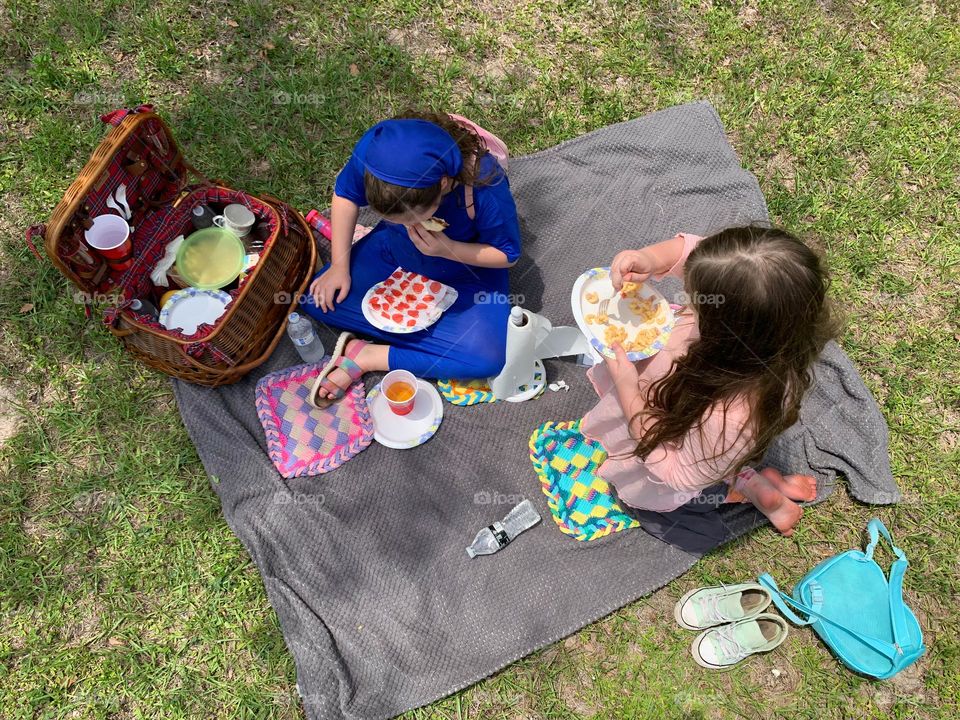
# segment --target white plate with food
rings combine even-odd
[[[610,277],[609,268],[591,268],[578,277],[571,294],[572,311],[579,327],[596,351],[608,358],[616,357],[612,346],[618,343],[623,347],[631,361],[637,361],[654,355],[665,346],[675,323],[675,316],[666,298],[648,284],[625,283],[621,292],[615,292]],[[605,316],[600,313],[600,305],[606,299],[610,300]]]
[[[364,317],[373,326],[387,332],[403,334],[417,332],[430,326],[456,301],[458,294],[454,288],[398,267],[389,277],[369,289],[360,303]]]

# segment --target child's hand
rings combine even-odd
[[[351,278],[347,268],[337,265],[331,265],[326,271],[314,280],[309,288],[309,292],[318,308],[324,312],[335,309],[335,302],[341,302],[347,295],[351,286]]]
[[[611,281],[615,290],[619,293],[624,282],[643,283],[656,269],[649,254],[642,250],[626,250],[617,254],[611,263]]]
[[[639,383],[639,373],[635,364],[627,358],[626,352],[620,344],[616,343],[610,347],[615,352],[615,358],[604,357],[606,366],[615,387],[619,390],[636,390]]]
[[[451,241],[443,232],[432,232],[425,229],[418,224],[417,225],[407,226],[408,235],[415,246],[419,251],[425,255],[433,257],[449,257],[449,250]]]

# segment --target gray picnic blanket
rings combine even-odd
[[[582,368],[569,361],[548,361],[550,380],[565,379],[570,392],[547,392],[535,401],[446,408],[443,424],[432,440],[414,450],[396,451],[375,444],[338,469],[324,476],[284,481],[272,467],[254,404],[254,386],[262,375],[299,362],[290,344],[284,342],[265,365],[235,385],[214,389],[173,382],[182,417],[222,504],[224,516],[258,567],[297,668],[299,690],[308,717],[328,720],[386,718],[431,702],[485,678],[510,663],[659,588],[689,569],[698,559],[639,530],[619,532],[591,542],[578,542],[557,530],[528,458],[528,437],[542,422],[579,419],[596,401]],[[607,263],[617,250],[655,242],[682,230],[706,235],[727,225],[767,221],[766,207],[755,177],[741,168],[712,106],[693,102],[602,129],[541,152],[511,161],[510,177],[522,224],[524,255],[512,274],[513,290],[524,307],[546,314],[555,324],[573,324],[568,295],[574,280],[584,269]],[[804,404],[800,421],[769,450],[769,463],[789,471],[816,474],[822,498],[832,491],[838,474],[846,475],[852,495],[864,502],[892,503],[899,497],[888,466],[886,426],[878,408],[846,355],[832,343],[816,367],[816,382]],[[499,519],[521,498],[531,498],[544,520],[497,554],[470,560],[464,550],[479,529]],[[764,522],[752,507],[737,505],[722,510],[729,541]]]

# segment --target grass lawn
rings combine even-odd
[[[758,176],[774,221],[814,239],[825,250],[836,277],[833,293],[849,319],[842,342],[876,396],[890,427],[892,467],[906,497],[898,507],[876,509],[851,502],[842,489],[806,517],[792,540],[763,530],[712,555],[679,581],[458,694],[405,718],[469,718],[958,717],[960,691],[958,430],[960,426],[960,308],[957,273],[960,256],[960,8],[954,0],[759,1],[701,0],[332,1],[238,2],[22,0],[0,4],[3,73],[0,77],[0,319],[0,714],[5,718],[301,718],[293,665],[255,567],[230,531],[177,413],[167,380],[133,363],[95,320],[87,321],[70,285],[46,262],[37,262],[22,242],[23,227],[46,218],[104,133],[97,114],[148,98],[165,115],[194,165],[243,189],[280,195],[304,210],[328,202],[334,176],[364,128],[408,105],[460,112],[497,131],[519,156],[597,128],[695,98],[712,101],[745,165]],[[859,543],[863,526],[875,514],[883,519],[909,554],[908,597],[924,625],[929,652],[921,662],[889,683],[869,683],[842,669],[809,631],[794,631],[781,649],[722,675],[703,674],[687,655],[690,635],[675,626],[669,609],[681,593],[698,584],[745,579],[770,569],[788,586],[818,560]]]

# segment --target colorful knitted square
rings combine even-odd
[[[371,444],[373,436],[373,423],[366,404],[363,383],[355,383],[341,400],[324,409],[314,408],[307,400],[313,382],[329,358],[325,358],[323,363],[295,366],[266,376],[259,381],[256,388],[256,404],[259,418],[264,429],[270,458],[282,476],[288,478],[323,474],[338,467]]]
[[[442,397],[448,402],[454,405],[466,406],[475,404],[496,402],[496,399],[490,389],[487,379],[464,380],[450,379],[450,380],[437,380],[437,387]]]
[[[498,400],[491,391],[488,379],[461,380],[457,379],[437,380],[437,387],[442,397],[448,402],[454,405],[465,406],[483,403],[492,403]],[[543,373],[537,369],[534,376],[534,382],[539,382],[543,380]],[[524,385],[518,388],[518,392],[524,392],[528,386]],[[540,396],[545,388],[545,383],[535,397]]]
[[[581,541],[592,540],[621,530],[639,527],[639,523],[622,511],[611,495],[608,483],[595,473],[608,456],[600,444],[586,439],[580,432],[580,420],[565,422],[548,422],[538,428],[529,439],[530,457],[554,519],[561,531]]]

